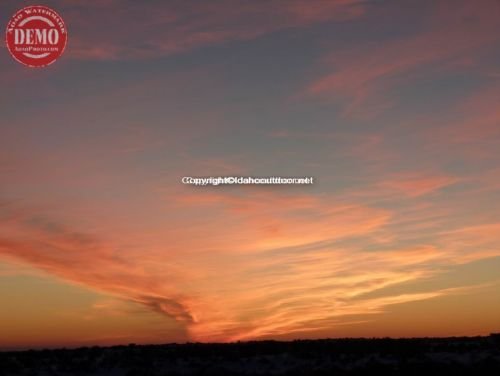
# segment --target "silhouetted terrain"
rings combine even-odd
[[[385,339],[348,339],[304,340],[288,342],[265,341],[227,344],[203,344],[133,345],[104,348],[96,347],[72,349],[7,352],[0,353],[0,375],[5,376],[69,375],[152,376],[181,375],[372,375],[450,375],[500,375],[500,335],[492,335],[488,337],[456,338]]]

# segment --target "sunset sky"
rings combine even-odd
[[[488,334],[500,330],[500,2],[496,0],[214,0],[194,1],[46,0],[37,3],[54,8],[65,20],[69,39],[64,56],[47,68],[31,69],[16,62],[0,42],[0,349],[169,342],[376,336],[439,336]],[[314,176],[313,186],[236,186],[196,187],[181,184],[182,176]],[[5,0],[0,3],[1,32],[17,9],[34,2]]]

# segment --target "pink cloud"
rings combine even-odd
[[[350,51],[336,51],[324,59],[324,65],[330,68],[330,72],[312,82],[305,90],[305,95],[341,101],[345,104],[344,116],[353,116],[370,117],[391,108],[395,100],[386,94],[389,88],[413,79],[420,69],[443,64],[449,68],[454,61],[462,62],[473,53],[477,54],[498,41],[497,19],[500,13],[498,2],[486,1],[476,4],[466,1],[455,2],[451,13],[448,1],[437,5],[434,12],[424,25],[424,29],[415,35],[388,41],[383,44],[358,46]],[[468,64],[455,64],[455,69],[469,69],[470,60]]]
[[[500,85],[496,82],[494,82],[487,87],[479,90],[466,98],[454,109],[454,113],[458,115],[459,119],[451,122],[444,127],[439,127],[433,133],[434,137],[441,139],[445,138],[449,143],[462,144],[468,144],[471,148],[475,143],[479,149],[472,150],[479,153],[485,145],[477,142],[493,139],[497,139],[500,135],[500,131],[498,125],[500,121],[500,109],[497,107],[500,100]]]
[[[454,177],[443,175],[432,175],[410,174],[402,174],[398,176],[392,176],[380,183],[379,183],[382,188],[386,188],[403,194],[410,197],[416,197],[431,193],[438,190],[455,183],[459,180]]]
[[[171,55],[193,49],[233,41],[242,41],[251,39],[286,28],[303,27],[319,22],[357,18],[364,13],[363,0],[334,0],[326,2],[319,0],[296,0],[260,2],[217,0],[208,2],[199,2],[195,6],[181,1],[152,5],[130,3],[126,5],[112,1],[106,6],[75,7],[61,10],[71,28],[73,37],[67,53],[74,58],[99,60],[137,59]],[[147,20],[148,27],[142,27]]]

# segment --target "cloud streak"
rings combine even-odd
[[[1,209],[0,254],[4,257],[21,261],[70,282],[82,285],[144,306],[152,311],[173,318],[187,330],[192,339],[206,341],[222,341],[272,337],[334,328],[349,321],[351,317],[371,315],[384,311],[387,306],[443,296],[451,292],[446,289],[410,292],[373,298],[364,298],[370,293],[393,286],[429,278],[437,272],[436,265],[447,265],[450,258],[462,257],[462,262],[498,255],[497,251],[465,253],[463,248],[455,249],[449,237],[453,235],[484,239],[484,233],[493,234],[496,225],[461,230],[443,235],[447,240],[442,246],[398,247],[387,243],[387,249],[374,252],[363,248],[366,241],[368,245],[389,222],[390,212],[351,204],[338,204],[332,198],[304,195],[278,195],[272,192],[250,190],[244,194],[222,194],[206,191],[194,194],[185,192],[169,199],[169,203],[180,212],[195,210],[200,218],[210,218],[210,222],[183,224],[180,217],[165,225],[174,227],[177,240],[169,239],[156,250],[130,251],[124,245],[128,242],[124,233],[122,246],[71,230],[45,219],[41,213],[5,203]],[[360,244],[351,245],[349,239],[365,239]]]
[[[75,59],[98,60],[146,59],[172,55],[199,48],[235,41],[246,41],[280,30],[307,26],[317,23],[329,21],[342,21],[360,17],[364,12],[364,0],[334,0],[326,2],[319,0],[276,0],[265,2],[257,2],[218,0],[209,2],[196,2],[194,6],[183,1],[137,3],[132,1],[112,2],[92,6],[75,3],[70,8],[64,3],[64,15],[75,32],[68,54]],[[147,19],[148,27],[142,27]],[[127,28],[122,28],[125,23]]]
[[[21,73],[15,64],[8,84],[35,83],[39,90],[8,90],[0,140],[0,205],[0,258],[56,276],[61,282],[99,291],[105,300],[75,312],[85,320],[102,314],[126,321],[131,306],[167,324],[175,320],[174,331],[190,340],[217,341],[335,335],[341,326],[345,331],[399,306],[430,300],[439,309],[448,296],[470,293],[471,277],[460,283],[436,283],[437,279],[458,266],[500,256],[498,193],[500,185],[498,162],[499,88],[491,46],[498,42],[498,2],[431,2],[412,15],[388,2],[280,0],[276,1],[199,1],[144,2],[111,0],[91,3],[80,1],[55,1],[69,26],[71,45],[66,53],[72,58],[45,71]],[[315,176],[317,184],[306,187],[183,187],[181,176],[216,176],[228,174],[253,176],[299,174]],[[109,331],[88,338],[134,338]],[[185,52],[184,57],[158,63],[155,59]],[[247,56],[242,52],[241,43],[254,40]],[[383,29],[381,22],[390,14],[396,21]],[[0,277],[11,278],[12,271],[1,269]],[[444,79],[446,84],[436,86],[434,80]],[[415,319],[413,311],[401,319]],[[417,88],[423,78],[430,81]]]
[[[443,1],[433,8],[422,29],[410,36],[394,38],[375,45],[365,44],[350,51],[335,51],[329,56],[323,58],[323,65],[330,68],[331,72],[326,74],[312,82],[305,90],[305,95],[343,102],[343,116],[367,118],[377,115],[393,107],[397,101],[390,93],[393,88],[416,80],[424,75],[442,75],[444,66],[448,72],[469,68],[468,64],[454,64],[475,55],[487,52],[487,48],[498,42],[496,21],[500,12],[498,2],[485,0],[478,4],[472,4],[467,1],[452,2]]]

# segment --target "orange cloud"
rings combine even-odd
[[[198,190],[194,193],[177,197],[177,203],[188,207],[193,211],[198,210],[200,206],[214,212],[217,223],[213,223],[210,227],[220,226],[225,228],[237,237],[226,234],[223,241],[230,248],[234,247],[233,240],[242,243],[238,248],[256,251],[264,249],[294,246],[342,238],[372,231],[386,223],[391,214],[385,211],[355,204],[347,204],[324,198],[309,195],[277,194],[269,192],[265,193],[249,190],[240,195],[202,192]],[[215,235],[205,234],[209,240]]]
[[[449,259],[464,250],[430,244],[402,247],[389,242],[385,250],[371,251],[364,249],[364,244],[370,244],[388,224],[391,213],[353,203],[339,202],[327,196],[317,196],[250,189],[232,193],[210,190],[195,190],[188,187],[180,193],[172,194],[166,203],[166,212],[174,214],[158,231],[150,249],[145,242],[138,250],[128,247],[132,238],[125,233],[111,241],[73,231],[45,219],[39,212],[4,203],[0,212],[0,255],[26,263],[72,283],[76,283],[141,305],[154,312],[175,318],[194,340],[227,341],[317,331],[345,324],[355,315],[369,315],[382,312],[389,305],[436,297],[452,292],[447,290],[425,291],[408,291],[404,294],[388,295],[376,299],[364,297],[370,293],[392,286],[428,278],[437,272],[431,265],[446,265]],[[365,239],[349,244],[351,238]]]
[[[500,241],[500,223],[494,222],[495,223],[477,224],[463,227],[452,230],[441,232],[441,238],[442,246],[452,258],[454,263],[466,263],[485,258],[500,256],[500,247],[498,246]]]
[[[195,340],[236,340],[311,332],[331,335],[338,326],[369,320],[369,316],[387,310],[389,306],[458,293],[464,290],[418,286],[448,267],[500,255],[495,196],[482,197],[498,191],[497,146],[500,92],[495,84],[470,98],[438,119],[424,119],[422,129],[430,129],[424,146],[416,138],[400,144],[404,130],[384,127],[365,129],[354,123],[344,132],[337,131],[324,107],[301,129],[284,120],[262,146],[264,127],[252,128],[256,149],[230,152],[247,141],[239,138],[244,121],[236,127],[231,122],[238,106],[219,107],[219,101],[199,104],[212,97],[221,77],[204,66],[159,74],[142,81],[109,81],[96,93],[87,89],[62,105],[33,107],[18,113],[13,124],[3,124],[0,172],[2,194],[27,201],[0,202],[0,257],[42,270],[63,280],[98,291],[161,315],[171,317]],[[153,58],[232,41],[247,40],[287,28],[302,27],[316,23],[357,18],[374,8],[356,0],[247,2],[219,1],[202,2],[195,8],[176,0],[158,8],[145,4],[112,0],[90,3],[79,0],[60,10],[71,27],[72,42],[67,53],[75,59],[108,60]],[[427,68],[471,69],[477,62],[469,56],[498,42],[498,16],[495,4],[485,1],[480,5],[462,1],[453,12],[440,7],[424,23],[422,32],[375,46],[362,45],[348,51],[337,51],[326,58],[327,72],[306,88],[308,96],[344,101],[346,114],[372,115],[394,105],[387,90]],[[290,187],[187,187],[180,184],[182,174],[243,174],[298,166],[317,171],[319,185],[304,188]],[[92,313],[123,314],[119,303],[93,305]],[[220,146],[223,127],[237,134],[230,149]],[[66,88],[48,80],[54,100]],[[461,181],[445,194],[432,194]],[[446,166],[435,166],[446,154]],[[488,159],[484,165],[475,164],[476,158]],[[403,165],[415,170],[400,174]],[[198,160],[204,152],[215,157]],[[308,154],[307,161],[291,157]]]
[[[129,298],[130,300],[139,302],[183,322],[192,322],[194,319],[183,303],[182,298],[178,293],[169,293],[169,289],[164,287],[159,276],[149,275],[143,267],[134,263],[111,246],[103,244],[90,236],[71,231],[54,223],[45,220],[36,213],[21,210],[5,204],[1,211],[0,221],[3,225],[0,234],[0,254],[22,261],[68,281],[84,285],[97,290]]]

